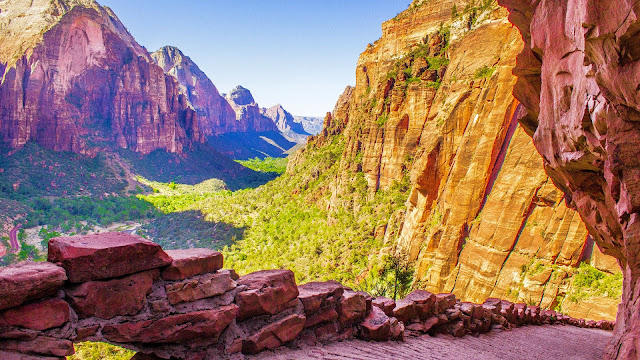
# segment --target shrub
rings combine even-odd
[[[476,71],[474,75],[474,79],[478,79],[489,78],[492,76],[496,69],[495,67],[489,67],[485,65],[484,66],[480,68]]]

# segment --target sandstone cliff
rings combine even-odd
[[[518,31],[506,20],[507,12],[490,1],[473,6],[466,1],[415,1],[408,10],[383,24],[383,36],[364,51],[358,62],[355,87],[348,87],[333,112],[327,116],[322,134],[311,139],[309,146],[292,160],[290,170],[338,137],[344,138],[344,147],[337,174],[328,187],[331,196],[325,205],[327,209],[357,209],[359,204],[352,192],[360,174],[364,174],[370,199],[377,192],[409,183],[411,190],[404,209],[396,211],[385,226],[375,229],[376,236],[384,236],[389,251],[413,264],[416,287],[439,292],[452,292],[468,301],[483,301],[489,297],[502,297],[550,308],[560,308],[590,318],[614,318],[620,294],[595,292],[585,297],[574,278],[581,263],[586,263],[606,273],[619,273],[616,264],[590,245],[587,229],[576,212],[568,208],[562,193],[545,174],[544,165],[525,129],[517,124],[525,109],[511,95],[517,80],[511,73],[523,45]],[[454,4],[458,12],[452,15]]]
[[[193,145],[204,141],[198,125],[197,115],[190,109],[186,100],[180,93],[178,83],[154,63],[144,48],[137,44],[112,11],[91,0],[34,0],[9,0],[0,4],[0,41],[3,45],[0,54],[0,70],[3,74],[0,89],[0,133],[6,146],[17,149],[30,140],[51,149],[79,152],[95,152],[97,148],[127,148],[143,154],[159,149],[179,154]]]
[[[513,0],[501,0],[510,12],[509,18],[519,29],[526,45],[519,56],[514,72],[519,78],[513,93],[527,109],[518,118],[544,160],[544,165],[553,182],[565,193],[566,202],[580,213],[596,243],[604,253],[615,257],[622,268],[624,276],[622,303],[618,313],[614,340],[608,348],[608,358],[636,359],[640,354],[638,342],[640,321],[638,295],[640,281],[638,247],[640,243],[640,165],[638,154],[640,146],[640,101],[638,95],[640,79],[639,3],[634,1],[603,1],[599,0],[536,2]]]
[[[236,115],[230,104],[221,96],[213,83],[198,67],[189,57],[184,55],[178,48],[166,46],[151,54],[155,62],[168,74],[174,77],[180,85],[180,89],[197,113],[200,121],[200,129],[205,136],[245,130],[247,126],[242,121],[236,119]]]

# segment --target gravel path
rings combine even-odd
[[[316,359],[339,360],[375,360],[379,359],[408,360],[452,359],[459,360],[493,360],[497,359],[538,360],[573,360],[602,359],[605,346],[611,336],[610,332],[594,329],[586,329],[569,326],[530,326],[507,331],[497,331],[477,337],[469,336],[458,338],[447,336],[432,337],[428,335],[408,339],[404,342],[389,342],[379,343],[356,340],[316,347],[307,347],[297,350],[283,349],[272,352],[265,352],[245,359],[296,360],[312,360]]]

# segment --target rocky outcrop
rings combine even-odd
[[[178,83],[153,62],[146,50],[137,43],[110,9],[102,7],[92,0],[41,1],[9,0],[0,5],[6,26],[0,27],[0,41],[4,45],[0,60],[2,75],[0,90],[0,132],[4,145],[17,149],[30,140],[50,149],[93,154],[101,148],[126,148],[146,154],[158,149],[180,154],[195,144],[204,141],[195,112],[189,108],[186,98],[180,94]]]
[[[508,22],[505,10],[490,2],[475,6],[465,1],[415,1],[408,10],[383,24],[383,37],[364,50],[358,62],[355,87],[348,87],[338,101],[335,110],[325,118],[324,132],[310,140],[310,145],[290,162],[290,171],[295,171],[295,164],[339,138],[345,139],[337,177],[327,187],[332,196],[325,206],[329,209],[357,208],[353,193],[359,174],[364,173],[370,200],[373,194],[404,186],[411,186],[405,208],[395,212],[384,226],[372,230],[376,237],[383,237],[389,252],[413,265],[415,272],[414,286],[434,292],[452,292],[464,300],[478,302],[495,297],[531,303],[547,308],[561,308],[596,319],[614,317],[620,298],[612,294],[574,301],[574,277],[581,263],[587,263],[606,273],[619,273],[609,258],[593,248],[587,230],[578,213],[568,207],[562,192],[545,172],[545,166],[527,133],[528,129],[517,121],[527,110],[512,95],[517,79],[511,74],[523,44],[517,29]],[[451,15],[454,4],[460,12],[456,17]],[[584,309],[598,308],[590,313]]]
[[[602,251],[618,260],[624,275],[622,302],[618,313],[615,340],[608,348],[608,358],[637,358],[640,353],[638,344],[640,321],[638,299],[640,258],[637,253],[640,242],[640,164],[637,159],[640,142],[640,103],[638,99],[640,44],[638,40],[640,5],[632,1],[613,2],[594,0],[576,2],[568,1],[540,2],[500,0],[510,11],[509,20],[518,27],[526,45],[519,56],[514,73],[519,78],[513,93],[527,109],[518,118],[543,158],[546,170],[553,182],[564,192],[567,204],[579,212],[591,234]]]
[[[201,132],[206,136],[239,131],[247,131],[247,126],[242,121],[237,119],[234,111],[229,103],[221,96],[213,83],[188,56],[184,55],[177,47],[166,46],[151,54],[152,59],[168,74],[174,77],[180,85],[180,92],[185,95],[189,103],[195,110],[198,115]]]
[[[246,132],[248,131],[259,132],[278,131],[278,129],[273,121],[262,114],[259,106],[254,99],[250,91],[242,86],[238,86],[223,96],[227,100],[235,112],[237,121],[242,124],[242,128],[237,131]]]
[[[239,277],[232,271],[215,269],[220,265],[221,254],[203,249],[183,250],[173,254],[177,258],[167,262],[167,254],[160,250],[139,257],[139,248],[149,248],[146,240],[130,235],[114,233],[76,238],[58,238],[50,242],[49,254],[58,254],[57,263],[22,264],[0,269],[0,286],[3,298],[13,298],[15,302],[0,304],[0,354],[1,358],[59,359],[74,353],[73,342],[92,341],[107,342],[139,351],[135,359],[190,359],[229,358],[238,353],[253,354],[287,344],[311,344],[356,338],[376,341],[403,340],[405,336],[446,333],[457,337],[525,325],[564,324],[609,330],[614,324],[604,321],[596,322],[573,319],[552,311],[542,311],[539,307],[488,298],[484,304],[462,303],[451,294],[434,294],[419,289],[396,303],[390,299],[374,299],[366,293],[353,291],[334,281],[296,286],[293,272],[285,270],[262,271]],[[126,268],[119,266],[118,277],[75,283],[63,283],[65,272],[72,273],[87,261],[75,255],[82,253],[89,257],[100,257],[94,249],[103,249],[102,256],[108,258],[112,253],[131,264]],[[190,277],[178,280],[167,280],[159,274],[175,274],[177,269],[187,270]],[[172,295],[177,291],[200,295],[172,302]],[[28,284],[33,297],[23,297],[24,289],[11,284]],[[62,281],[50,280],[51,273],[62,274]],[[210,292],[213,284],[222,291]],[[50,270],[34,273],[34,268]]]
[[[305,129],[301,119],[293,116],[280,105],[279,104],[267,109],[262,107],[261,113],[268,118],[270,118],[276,125],[285,138],[296,143],[302,143],[306,142],[306,138],[310,135]]]

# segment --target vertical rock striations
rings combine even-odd
[[[30,140],[51,149],[88,153],[100,148],[126,148],[145,154],[157,149],[180,153],[197,143],[204,142],[196,114],[189,108],[187,100],[180,94],[177,82],[153,62],[145,49],[136,42],[112,11],[91,0],[33,0],[9,0],[0,5],[1,18],[0,41],[3,45],[0,57],[2,80],[0,87],[0,131],[4,144],[12,148],[19,148]]]
[[[529,128],[518,124],[528,104],[522,104],[512,96],[517,79],[511,74],[523,45],[519,32],[507,20],[507,12],[490,1],[474,6],[470,1],[416,1],[404,12],[383,24],[383,37],[364,50],[358,62],[355,87],[348,87],[338,101],[334,112],[327,115],[322,133],[310,139],[310,145],[290,161],[290,172],[301,160],[341,138],[345,141],[338,171],[329,188],[328,209],[358,209],[352,190],[358,186],[362,173],[370,198],[377,192],[407,186],[411,188],[404,210],[397,210],[381,230],[387,247],[414,265],[417,286],[436,292],[452,292],[468,301],[483,301],[489,297],[501,297],[551,308],[562,307],[591,318],[614,318],[619,296],[613,292],[576,300],[573,277],[581,263],[585,262],[605,272],[618,272],[591,244],[586,228],[577,213],[569,208],[563,195],[545,172],[544,164],[527,133]],[[459,13],[452,14],[454,4]]]
[[[608,349],[608,358],[638,358],[640,351],[638,343],[640,322],[639,302],[640,270],[640,163],[639,159],[640,139],[640,99],[638,93],[640,78],[640,53],[639,28],[640,3],[625,0],[615,2],[595,0],[534,2],[515,0],[499,1],[510,10],[510,21],[519,28],[526,45],[519,57],[514,72],[519,78],[513,93],[528,109],[520,118],[520,122],[533,139],[536,148],[543,158],[547,172],[555,184],[564,192],[567,203],[579,212],[599,247],[604,253],[615,257],[623,269],[624,283],[622,302],[618,314],[614,341]]]

